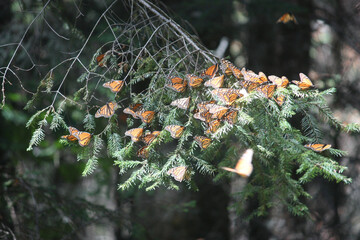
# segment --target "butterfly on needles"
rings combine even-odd
[[[162,131],[154,131],[151,133],[145,134],[145,136],[140,139],[147,145],[150,145],[161,132]]]
[[[224,80],[224,76],[226,75],[220,75],[222,76],[215,77],[209,80],[204,83],[204,86],[216,88],[221,88],[223,86]]]
[[[78,140],[79,145],[83,147],[89,144],[89,143],[91,139],[91,134],[87,132],[80,131],[73,127],[69,127],[69,131],[70,135],[65,135],[60,138],[66,139],[70,141],[74,141]]]
[[[232,105],[235,100],[240,97],[243,97],[243,94],[238,89],[226,88],[219,88],[211,91],[212,95],[217,97],[223,102],[227,105]]]
[[[237,121],[237,111],[233,110],[229,111],[225,116],[225,121],[226,121],[230,124],[232,125],[236,123]]]
[[[262,93],[265,97],[270,98],[274,95],[277,86],[274,84],[265,84],[258,86],[256,89],[257,91]]]
[[[230,61],[223,59],[221,59],[221,66],[223,73],[227,75],[231,75],[232,74],[235,78],[240,79],[242,77],[242,73],[240,69],[234,66]]]
[[[269,80],[273,83],[279,88],[286,88],[289,84],[289,79],[284,76],[281,77],[281,78],[274,75],[270,75],[269,77],[268,75]]]
[[[142,122],[147,124],[151,123],[155,116],[155,112],[154,111],[150,111],[142,110],[140,111],[136,111],[135,114],[138,118],[139,117],[142,121]]]
[[[138,142],[140,139],[143,133],[143,128],[134,128],[132,129],[131,129],[125,132],[125,136],[130,136],[132,141],[134,142]]]
[[[148,148],[147,150],[148,146],[144,146],[140,148],[137,152],[137,156],[142,158],[147,159],[149,156],[149,152]]]
[[[167,174],[172,176],[175,180],[181,182],[185,179],[185,180],[189,181],[191,176],[190,177],[190,173],[188,171],[186,166],[180,166],[178,167],[172,168],[167,171]]]
[[[253,154],[253,150],[248,148],[238,161],[234,169],[233,168],[223,167],[221,168],[227,171],[233,172],[238,174],[243,177],[249,177],[251,174],[253,170],[252,160]]]
[[[207,110],[205,111],[200,111],[194,114],[194,118],[202,121],[208,123],[212,120],[212,114]]]
[[[124,84],[124,81],[120,80],[111,80],[113,81],[106,82],[102,85],[103,87],[108,88],[113,92],[115,93],[119,92],[122,88]]]
[[[305,147],[310,149],[316,152],[321,152],[326,150],[332,147],[331,146],[330,144],[308,144],[306,145],[305,146]]]
[[[114,114],[117,107],[118,106],[116,102],[109,102],[97,110],[97,112],[95,114],[95,118],[103,117],[106,118],[110,118]]]
[[[221,121],[218,119],[214,120],[209,123],[209,126],[205,133],[207,134],[214,133],[217,131],[220,126]]]
[[[281,22],[285,24],[289,22],[289,21],[293,21],[294,23],[298,24],[298,23],[294,15],[295,14],[290,13],[286,13],[284,14],[278,19],[276,23],[280,23]]]
[[[105,54],[101,54],[97,56],[96,59],[97,62],[100,67],[106,66],[106,59],[103,58],[105,58]]]
[[[192,74],[187,74],[186,77],[188,81],[189,86],[193,88],[195,88],[201,86],[202,82],[204,81],[203,78],[197,76]]]
[[[165,86],[177,92],[184,92],[186,88],[187,84],[187,81],[179,77],[174,77],[170,79],[170,83]]]
[[[185,128],[185,127],[177,125],[169,125],[165,127],[165,130],[169,131],[172,137],[176,139],[180,138]]]
[[[216,64],[214,65],[213,65],[208,68],[201,73],[200,76],[202,77],[206,76],[205,77],[213,78],[217,73],[219,68],[219,66],[220,65]]]
[[[188,98],[183,98],[177,99],[173,101],[172,101],[170,105],[173,106],[175,106],[181,109],[182,109],[186,110],[189,106],[190,101],[190,97],[186,97]]]
[[[229,108],[222,106],[214,104],[207,104],[206,106],[209,110],[210,114],[212,114],[212,118],[220,119],[228,112]]]
[[[195,140],[202,149],[206,149],[211,143],[212,142],[211,138],[210,138],[203,136],[195,136],[194,138]]]
[[[143,105],[139,103],[135,104],[133,104],[123,110],[123,111],[125,114],[129,114],[132,115],[133,118],[138,119],[139,117],[137,116],[137,112],[141,111]]]
[[[292,83],[296,84],[301,90],[306,90],[312,88],[314,88],[315,87],[312,82],[305,74],[301,73],[299,75],[300,77],[300,81],[293,80]]]

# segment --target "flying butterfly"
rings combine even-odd
[[[146,134],[143,138],[142,136],[141,140],[147,145],[150,145],[161,132],[162,131],[152,131],[154,132]]]
[[[203,78],[197,76],[192,74],[187,74],[186,77],[188,79],[188,83],[190,87],[194,88],[198,87],[202,84],[203,80]]]
[[[316,152],[321,152],[330,148],[331,148],[331,145],[329,144],[309,144],[305,145],[305,147],[311,149]]]
[[[112,80],[112,81],[104,83],[102,86],[106,88],[109,88],[112,92],[116,93],[120,91],[122,88],[124,84],[124,81],[120,80]]]
[[[293,80],[292,82],[298,86],[301,90],[306,90],[310,88],[314,88],[315,87],[311,81],[305,74],[301,73],[299,74],[300,78],[300,81],[297,81]]]
[[[209,123],[209,126],[205,133],[207,134],[214,133],[217,131],[220,126],[220,120],[218,119],[216,120],[214,120]]]
[[[177,92],[184,92],[186,88],[187,84],[187,81],[179,77],[174,77],[170,79],[170,81],[171,83],[166,85],[166,87],[167,87]]]
[[[224,76],[226,75],[220,75],[222,76],[215,77],[209,80],[204,83],[204,86],[216,88],[221,88],[223,86],[224,80]]]
[[[177,99],[173,101],[172,101],[170,105],[173,106],[175,106],[181,109],[182,109],[186,110],[189,106],[190,101],[190,97],[186,98],[183,98]]]
[[[226,167],[222,167],[224,170],[236,173],[243,177],[249,177],[251,174],[253,170],[252,160],[253,154],[253,150],[248,148],[238,161],[235,167],[235,169]]]
[[[142,121],[142,122],[147,124],[151,123],[155,116],[155,112],[154,111],[150,111],[143,110],[135,112],[136,116],[140,118]]]
[[[195,136],[194,138],[195,140],[202,149],[205,149],[211,144],[212,140],[210,138],[203,136]]]
[[[241,91],[237,89],[227,88],[218,88],[220,89],[215,89],[211,91],[212,95],[214,95],[216,96],[227,105],[231,105],[236,99],[243,96],[244,95],[239,92]]]
[[[210,66],[210,67],[203,71],[200,75],[202,77],[206,76],[207,77],[213,78],[217,73],[219,68],[218,64],[217,64]]]
[[[232,125],[237,122],[237,111],[233,110],[230,111],[226,114],[225,119],[228,123]]]
[[[185,128],[185,127],[177,125],[169,125],[165,127],[165,130],[169,131],[172,137],[176,139],[181,137],[182,134]]]
[[[265,97],[270,98],[272,97],[275,92],[276,88],[276,85],[274,84],[263,84],[265,85],[261,85],[256,88],[256,90],[262,93]]]
[[[298,24],[298,23],[294,15],[295,14],[290,13],[286,13],[282,15],[277,21],[277,23],[280,23],[281,22],[285,24],[289,22],[289,21],[293,21],[294,23]]]
[[[240,69],[234,66],[230,61],[223,59],[221,59],[221,66],[222,70],[226,75],[230,75],[232,74],[235,78],[240,79],[243,75]]]
[[[139,141],[143,133],[143,128],[135,128],[131,129],[125,132],[125,136],[130,136],[132,141],[135,142]]]
[[[137,119],[139,118],[136,113],[137,112],[141,110],[143,105],[139,103],[131,105],[123,110],[123,113],[132,115],[133,118]]]
[[[277,85],[278,88],[286,88],[289,84],[289,80],[284,76],[281,77],[283,78],[278,77],[274,75],[271,75],[268,77],[270,81],[276,85]]]
[[[144,146],[140,148],[137,152],[137,156],[142,158],[147,159],[149,156],[149,150],[146,148],[149,146]]]
[[[185,179],[186,180],[190,180],[190,175],[187,170],[187,167],[185,166],[181,166],[173,168],[172,168],[167,171],[167,174],[172,176],[175,180],[181,182]]]
[[[215,118],[220,119],[228,112],[229,108],[222,106],[214,104],[210,104],[206,105],[208,108],[211,115],[212,113],[212,118]]]
[[[116,107],[117,109],[117,103],[115,102],[108,102],[107,104],[98,109],[96,113],[95,114],[95,118],[103,117],[108,118],[110,118],[115,112]]]

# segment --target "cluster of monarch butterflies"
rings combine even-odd
[[[192,103],[196,108],[192,116],[201,122],[204,127],[204,135],[195,135],[194,140],[202,150],[206,150],[211,144],[213,140],[212,135],[216,133],[220,126],[225,123],[232,125],[237,122],[239,109],[238,104],[238,100],[250,93],[256,91],[265,98],[274,100],[281,107],[286,100],[284,95],[273,96],[277,89],[286,88],[292,83],[298,86],[303,91],[314,88],[312,81],[303,73],[299,74],[300,80],[294,80],[291,82],[284,76],[280,78],[274,75],[267,76],[261,72],[257,74],[250,70],[244,68],[240,69],[235,66],[229,60],[221,59],[221,63],[213,65],[197,74],[186,74],[184,78],[177,76],[169,78],[166,87],[178,93],[184,93],[189,86],[190,90],[204,86],[209,89],[211,96],[211,100],[195,102],[191,96],[175,99],[170,104],[171,107],[176,107],[187,111]],[[144,159],[149,158],[149,145],[160,135],[161,131],[157,130],[153,131],[146,131],[141,127],[129,129],[125,132],[125,136],[130,137],[133,142],[143,142],[145,145],[138,149],[137,156]],[[151,110],[145,109],[142,103],[136,103],[124,108],[123,113],[130,115],[135,119],[139,119],[146,125],[150,124],[156,116],[156,112]],[[251,162],[254,150],[248,149],[240,159],[234,169],[225,167],[222,169],[237,173],[244,177],[248,177],[251,173],[253,169]],[[80,131],[73,127],[69,127],[69,134],[61,137],[69,141],[77,141],[81,147],[87,146],[90,142],[92,134],[87,132]],[[107,103],[98,109],[95,114],[95,118],[111,118],[119,106],[117,102],[112,101]],[[182,165],[170,169],[166,172],[170,175],[177,181],[190,180],[190,172],[187,166]],[[163,129],[169,132],[173,139],[180,139],[185,129],[185,126],[177,125],[166,125]],[[121,91],[125,83],[123,80],[112,80],[101,85],[116,94]],[[325,144],[309,144],[304,146],[317,152],[321,152],[331,147],[331,145]],[[239,87],[233,87],[234,85],[223,87],[226,83],[226,79],[231,76],[234,77]],[[100,65],[103,59],[97,59]]]

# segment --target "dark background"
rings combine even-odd
[[[237,215],[232,205],[241,204],[232,195],[245,184],[247,180],[235,178],[214,183],[210,176],[197,176],[199,191],[193,192],[182,186],[178,192],[161,188],[148,193],[134,188],[128,191],[117,191],[117,184],[122,181],[111,159],[102,159],[96,172],[86,178],[80,177],[85,163],[76,161],[75,153],[58,143],[57,136],[48,131],[43,143],[32,151],[26,151],[31,137],[31,129],[25,128],[25,124],[36,109],[22,110],[31,96],[21,86],[18,80],[9,74],[12,85],[6,84],[6,106],[1,110],[0,211],[0,239],[44,239],[360,239],[359,178],[359,141],[357,135],[346,134],[324,126],[324,140],[335,147],[349,152],[346,157],[337,160],[349,168],[345,174],[353,178],[353,183],[348,185],[334,183],[319,178],[305,186],[313,198],[304,200],[310,208],[310,217],[292,216],[280,203],[272,208],[267,216],[259,216],[248,221],[244,217]],[[291,79],[297,79],[299,71],[307,74],[320,90],[336,87],[337,91],[328,101],[337,118],[348,123],[359,122],[360,31],[357,27],[360,23],[360,2],[348,0],[321,1],[299,0],[284,1],[258,0],[239,1],[221,0],[197,0],[193,1],[163,1],[163,7],[172,17],[193,34],[197,34],[204,46],[211,50],[217,49],[221,40],[229,44],[224,56],[228,56],[237,66],[280,76],[284,75]],[[30,29],[22,44],[37,65],[34,69],[16,72],[25,88],[33,92],[49,68],[58,62],[58,55],[80,48],[94,23],[106,7],[106,2],[96,1],[53,1],[46,11],[46,19],[51,27],[71,40],[67,41],[58,36],[40,19]],[[2,0],[0,4],[0,66],[6,66],[15,50],[14,45],[2,45],[19,42],[30,22],[46,2],[40,1],[18,1]],[[32,67],[25,51],[19,51],[11,66]],[[109,40],[104,37],[90,39],[89,50],[84,52],[91,58],[97,48]],[[277,24],[276,20],[285,12],[292,12],[299,23]],[[120,16],[127,14],[120,3],[112,9]],[[256,203],[246,203],[249,212],[256,207]],[[76,114],[66,118],[76,120]],[[48,104],[45,97],[41,105]]]

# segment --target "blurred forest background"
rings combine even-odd
[[[31,130],[25,128],[26,122],[36,109],[22,110],[31,96],[22,87],[34,92],[49,68],[58,63],[58,53],[65,54],[81,48],[93,25],[111,2],[91,0],[85,1],[62,0],[50,2],[44,12],[46,18],[39,18],[29,30],[24,40],[23,45],[12,62],[12,66],[32,66],[28,56],[39,65],[26,71],[16,72],[23,84],[11,75],[12,85],[6,84],[6,104],[1,111],[0,164],[0,239],[215,239],[360,239],[360,191],[359,136],[341,133],[335,129],[325,129],[324,142],[349,153],[346,157],[337,160],[349,168],[345,174],[354,180],[350,185],[338,184],[320,179],[307,184],[306,189],[314,198],[304,200],[310,208],[310,217],[293,217],[281,204],[273,207],[267,216],[259,216],[247,221],[244,217],[237,215],[231,206],[239,204],[232,196],[247,180],[236,177],[229,181],[213,182],[210,176],[197,177],[199,192],[189,191],[184,185],[179,192],[162,188],[149,192],[134,188],[129,191],[117,191],[117,185],[121,180],[112,159],[101,159],[99,168],[91,175],[85,178],[80,176],[85,164],[77,161],[74,154],[58,142],[58,136],[48,134],[43,143],[32,151],[26,151],[31,137]],[[360,2],[353,0],[214,0],[210,1],[200,0],[186,1],[164,0],[161,7],[192,34],[196,34],[204,45],[220,57],[228,57],[240,68],[244,66],[254,71],[297,79],[300,71],[311,78],[318,89],[336,87],[337,91],[328,101],[337,118],[348,123],[360,123],[360,28]],[[0,65],[2,74],[14,53],[16,45],[27,30],[30,23],[47,2],[27,0],[20,1],[1,0],[0,5]],[[91,58],[95,50],[109,40],[108,35],[90,38],[88,56],[82,56]],[[286,12],[292,12],[299,23],[276,23],[277,19]],[[127,16],[122,4],[115,3],[111,9],[120,17]],[[256,207],[256,202],[246,203],[249,212]],[[94,36],[100,36],[101,27],[96,29]],[[74,110],[69,118],[78,119]]]

